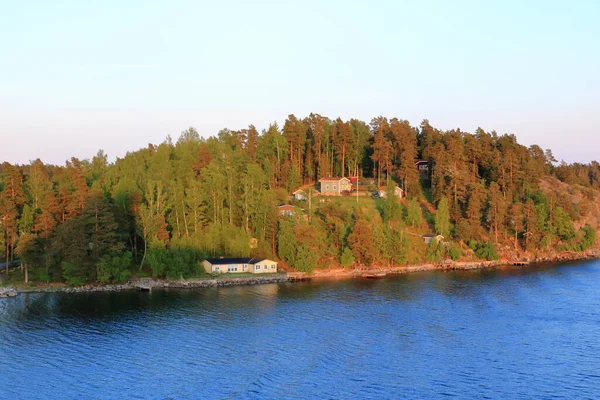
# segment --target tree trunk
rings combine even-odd
[[[144,251],[142,259],[140,265],[139,270],[142,270],[143,265],[144,265],[147,249],[147,238],[145,238],[144,241]]]
[[[184,225],[185,227],[186,237],[190,238],[189,237],[189,233],[187,219],[185,211],[185,206],[183,200],[183,199],[181,200],[183,211]]]

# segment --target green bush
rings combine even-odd
[[[449,247],[447,251],[450,258],[454,261],[456,261],[462,257],[462,252],[461,247],[454,243],[452,243]]]
[[[438,262],[442,260],[444,254],[444,250],[445,250],[443,242],[435,239],[429,244],[427,251],[426,257],[428,261],[433,262]]]
[[[496,248],[494,244],[490,242],[485,243],[477,246],[475,250],[475,253],[478,258],[483,259],[490,261],[494,260],[498,260],[499,258]]]
[[[80,286],[84,285],[87,281],[87,277],[84,269],[77,265],[77,264],[65,261],[61,263],[62,269],[62,274],[65,281],[69,286]]]
[[[344,250],[341,255],[340,260],[340,264],[344,267],[348,267],[354,264],[355,260],[354,256],[351,250],[347,247],[345,247]]]
[[[130,278],[131,274],[132,253],[128,251],[118,256],[103,256],[96,265],[98,282],[106,283],[121,283],[126,281]]]

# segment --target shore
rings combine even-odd
[[[173,280],[146,278],[133,279],[124,284],[90,285],[75,287],[68,287],[61,285],[33,286],[25,287],[0,287],[0,298],[7,297],[14,297],[19,293],[47,293],[51,292],[74,293],[109,292],[131,290],[148,291],[164,288],[188,289],[277,283],[306,281],[316,279],[335,279],[380,278],[390,275],[396,275],[432,271],[469,270],[476,270],[515,265],[525,268],[531,265],[541,265],[545,264],[598,258],[594,251],[584,253],[569,253],[540,258],[532,262],[482,261],[468,262],[457,262],[437,264],[427,264],[404,266],[378,267],[367,267],[350,269],[336,268],[318,269],[311,275],[299,272],[281,273],[273,275],[263,276],[258,275],[249,277],[223,276],[216,278]]]

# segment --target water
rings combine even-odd
[[[33,294],[0,300],[0,398],[39,399],[147,398],[166,399],[196,398],[201,399],[367,399],[407,398],[412,399],[453,398],[464,399],[600,399],[600,261],[591,261],[559,266],[527,269],[509,268],[485,271],[423,273],[376,280],[352,280],[170,291],[78,294]]]

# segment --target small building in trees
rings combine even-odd
[[[278,211],[279,215],[283,216],[287,216],[289,217],[293,216],[295,209],[295,207],[294,206],[285,204],[278,207]]]
[[[277,262],[271,260],[258,258],[210,258],[203,261],[202,263],[207,273],[277,273]]]
[[[426,178],[429,174],[429,161],[424,159],[415,159],[415,165],[421,177],[425,177]]]
[[[299,189],[292,193],[294,199],[298,201],[305,201],[307,198],[306,192],[304,190],[300,189]]]
[[[319,180],[320,186],[320,193],[325,196],[340,196],[344,192],[350,192],[352,189],[352,185],[349,179],[344,177],[325,177]]]
[[[404,190],[398,186],[396,185],[394,189],[394,194],[398,199],[402,199],[404,196]],[[378,198],[386,198],[386,189],[388,189],[384,186],[381,186],[377,192],[376,193]]]
[[[429,233],[431,234],[426,234],[422,236],[423,239],[426,244],[431,244],[434,240],[434,239],[439,242],[443,241],[444,237],[443,235],[439,234],[433,234]]]

